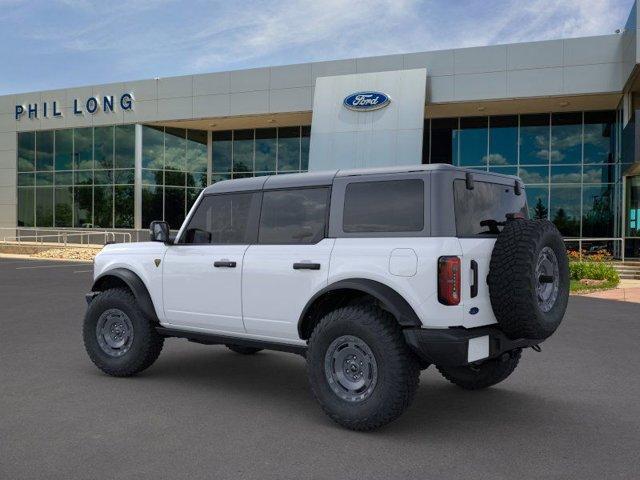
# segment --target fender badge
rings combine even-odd
[[[472,307],[469,311],[470,314],[473,315],[477,314],[479,311],[478,307]]]
[[[154,264],[155,262],[156,267],[160,267],[159,266],[161,262],[161,259],[154,259]]]

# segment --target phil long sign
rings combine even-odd
[[[320,170],[340,168],[361,168],[398,165],[419,165],[422,161],[422,147],[425,111],[426,69],[405,70],[345,75],[317,78],[315,87],[311,130],[309,170]]]
[[[112,113],[118,110],[123,111],[133,110],[133,106],[134,98],[132,93],[125,93],[117,97],[113,95],[94,96],[84,99],[75,98],[71,103],[71,111],[73,115],[95,114],[101,111],[108,113]],[[63,117],[63,107],[60,102],[54,100],[49,102],[22,104],[15,105],[15,119],[18,121],[24,118],[34,119],[41,118],[50,118]]]

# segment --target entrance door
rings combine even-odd
[[[164,257],[163,282],[164,312],[168,323],[178,327],[196,328],[216,332],[244,333],[241,292],[244,255],[249,245],[256,241],[260,196],[255,193],[229,193],[203,197],[176,244],[169,247]]]
[[[640,175],[625,177],[625,213],[624,217],[625,221],[624,229],[625,241],[625,257],[640,257]]]

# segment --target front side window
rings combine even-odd
[[[424,182],[419,179],[365,182],[351,183],[346,187],[343,220],[343,231],[347,233],[376,232],[418,232],[424,229],[424,210],[425,206],[424,193]]]
[[[264,244],[314,244],[320,241],[325,235],[329,197],[329,188],[312,188],[268,191],[263,194],[262,211],[260,220],[259,243]]]
[[[204,197],[191,218],[179,243],[188,244],[247,244],[255,242],[256,230],[256,223],[259,195],[254,193],[236,193],[232,194],[213,195]]]
[[[485,235],[489,236],[496,235],[500,232],[509,213],[520,213],[528,218],[526,198],[525,194],[516,195],[512,186],[500,184],[475,181],[473,189],[467,189],[465,180],[454,180],[454,197],[455,219],[457,235],[462,237],[469,236]]]

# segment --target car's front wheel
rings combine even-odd
[[[139,308],[133,295],[129,290],[122,288],[114,288],[105,291],[96,296],[90,304],[84,319],[83,334],[85,348],[92,362],[102,371],[112,376],[129,376],[141,372],[153,364],[158,357],[163,347],[164,338],[158,334],[152,321],[145,316]]]
[[[313,394],[325,412],[340,425],[355,430],[370,430],[383,426],[400,416],[410,404],[418,387],[420,368],[418,360],[405,344],[400,327],[389,313],[373,305],[357,304],[337,309],[326,314],[316,326],[311,336],[307,353],[308,374]]]

